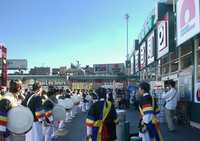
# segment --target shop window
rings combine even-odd
[[[169,64],[165,65],[163,67],[163,74],[168,74],[169,72]]]
[[[161,62],[162,65],[168,63],[169,61],[169,57],[167,55],[166,57],[162,59],[162,64]]]
[[[169,56],[171,56],[171,60],[170,61],[174,60],[178,58],[178,47],[176,47],[175,52],[174,52]]]
[[[200,39],[198,39],[198,46],[196,48],[197,50],[200,49]]]
[[[197,54],[197,80],[200,80],[200,51],[198,51]]]
[[[158,67],[157,70],[158,68],[157,73],[158,71],[158,77],[161,77],[162,73],[162,67]]]
[[[179,61],[177,60],[171,63],[171,72],[175,72],[179,70]]]
[[[192,52],[192,47],[188,45],[186,46],[181,47],[181,56],[185,55],[186,54]]]
[[[189,67],[192,66],[192,54],[189,55],[181,59],[181,69],[184,69]]]

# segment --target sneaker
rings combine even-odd
[[[72,121],[70,120],[65,121],[68,123]]]
[[[66,131],[66,129],[64,128],[59,128],[58,130],[62,132],[62,131]]]
[[[75,115],[71,116],[72,118],[76,116],[73,116]]]
[[[71,120],[74,119],[70,117],[69,119]]]
[[[60,137],[57,135],[52,137],[50,138],[52,139],[58,139]]]

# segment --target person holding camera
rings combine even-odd
[[[164,106],[165,108],[166,118],[169,130],[167,131],[170,132],[175,132],[175,128],[173,122],[173,117],[175,116],[175,112],[177,104],[177,90],[173,87],[175,87],[175,83],[176,82],[173,81],[169,82],[169,84],[170,90],[166,93],[165,94],[165,89],[163,89],[163,94],[162,98],[166,100],[166,104]]]

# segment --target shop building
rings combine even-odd
[[[161,87],[166,88],[168,87],[168,82],[172,80],[176,81],[176,88],[178,91],[178,100],[180,101],[184,100],[189,102],[188,112],[190,120],[191,125],[196,127],[200,127],[200,112],[196,112],[200,110],[200,46],[200,20],[199,16],[200,10],[199,6],[200,0],[179,0],[175,2],[170,0],[166,0],[155,4],[155,8],[150,13],[147,17],[145,22],[137,39],[134,40],[134,47],[129,60],[131,63],[131,71],[130,75],[135,76],[139,76],[139,83],[143,81],[147,82],[151,84],[151,89],[153,89],[158,82]],[[138,85],[138,81],[131,81],[132,85]]]

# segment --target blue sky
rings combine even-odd
[[[155,5],[159,0],[0,0],[0,43],[5,43],[7,50],[7,59],[27,59],[28,63],[28,69],[32,68],[35,66],[39,67],[43,65],[58,69],[61,66],[65,66],[70,67],[71,62],[75,64],[77,59],[83,68],[87,65],[93,66],[93,64],[124,63],[126,59],[127,46],[126,43],[126,20],[124,16],[127,12],[130,16],[128,24],[129,53],[132,49],[133,45],[133,40],[137,38],[146,18],[150,12],[154,9]]]

